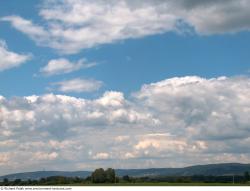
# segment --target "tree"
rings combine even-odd
[[[128,182],[130,182],[130,177],[127,175],[126,175],[122,177],[123,181]]]
[[[106,182],[113,183],[115,183],[116,179],[115,170],[111,168],[109,168],[105,171],[106,177]]]
[[[9,182],[8,178],[4,178],[3,182],[5,186],[7,186]]]
[[[21,179],[15,179],[13,183],[15,184],[13,185],[18,185],[22,182]]]
[[[119,183],[120,179],[119,181],[119,177],[115,177],[115,183]]]
[[[85,179],[85,181],[89,182],[93,179],[92,178],[91,176],[87,176]]]
[[[97,169],[92,173],[91,178],[93,183],[104,183],[106,180],[106,174],[104,170],[102,169],[104,168],[100,168],[98,169]]]
[[[249,181],[250,179],[249,171],[248,173],[247,170],[244,174],[244,177],[245,181]]]
[[[27,184],[30,185],[32,184],[32,180],[30,179],[28,179]]]
[[[104,171],[104,169],[100,168],[98,169],[97,169],[92,173],[91,178],[92,182],[95,183],[105,183],[105,182],[109,183],[113,183],[117,182],[116,176],[115,174],[115,170],[111,168],[109,168]]]

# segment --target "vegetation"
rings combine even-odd
[[[95,183],[115,183],[117,178],[116,179],[115,170],[111,168],[108,168],[108,169],[104,171],[104,169],[100,168],[98,169],[97,169],[92,173],[91,178],[92,182]]]
[[[115,170],[111,168],[105,169],[99,168],[94,171],[91,175],[85,178],[75,177],[51,176],[53,177],[42,178],[39,180],[24,180],[26,181],[20,179],[12,180],[11,181],[5,178],[1,183],[0,181],[0,186],[21,186],[28,185],[26,186],[43,185],[81,185],[79,186],[88,185],[116,185],[120,186],[127,185],[143,185],[166,186],[170,185],[174,186],[179,185],[188,185],[192,186],[197,185],[207,185],[205,186],[212,185],[249,185],[250,177],[249,172],[245,172],[244,175],[238,175],[232,176],[234,175],[220,176],[206,176],[202,175],[188,176],[157,176],[135,177],[131,177],[127,175],[120,177],[116,177]]]

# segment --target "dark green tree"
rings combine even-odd
[[[91,178],[93,183],[105,183],[106,179],[106,174],[104,170],[102,169],[104,168],[100,168],[98,169],[97,169],[92,173]]]
[[[8,178],[4,178],[3,182],[5,186],[8,186],[9,182]]]
[[[126,175],[122,177],[123,181],[128,182],[130,182],[130,177],[127,175]]]
[[[15,185],[20,185],[21,181],[22,183],[21,179],[15,179],[13,183]]]
[[[28,185],[31,185],[32,184],[32,180],[30,179],[28,179],[27,182]]]
[[[249,181],[250,179],[249,171],[248,173],[247,170],[244,174],[244,177],[245,181]]]
[[[108,170],[107,168],[105,172],[106,176],[106,182],[113,183],[115,183],[116,179],[115,170],[111,168],[108,168]]]
[[[119,181],[119,177],[116,176],[115,179],[115,183],[119,183],[120,179]]]
[[[91,176],[87,176],[85,179],[86,182],[90,182],[92,179],[92,177]]]

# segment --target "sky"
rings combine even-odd
[[[250,43],[250,2],[246,0],[209,0],[205,1],[193,0],[120,0],[50,0],[38,1],[28,0],[22,1],[10,0],[1,2],[0,13],[0,174],[41,170],[92,170],[99,167],[128,168],[179,167],[200,164],[232,162],[250,163],[250,101]]]

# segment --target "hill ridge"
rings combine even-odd
[[[157,168],[135,169],[115,169],[118,176],[122,176],[127,175],[136,177],[149,176],[181,176],[204,175],[212,175],[216,176],[229,175],[241,175],[246,171],[250,172],[250,164],[238,163],[218,163],[216,164],[203,164],[177,168]],[[26,180],[30,179],[32,180],[49,177],[50,176],[58,176],[75,177],[79,177],[84,178],[91,175],[91,171],[36,171],[32,172],[22,172],[0,176],[0,180],[7,178],[10,180],[19,179]]]

